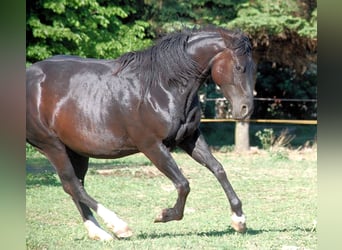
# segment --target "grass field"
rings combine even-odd
[[[271,152],[258,150],[247,155],[240,155],[230,152],[225,153],[215,152],[216,156],[224,166],[231,181],[242,202],[247,219],[248,231],[244,234],[235,233],[230,226],[230,210],[222,188],[211,173],[183,153],[173,153],[174,157],[190,183],[191,189],[188,199],[183,220],[161,224],[153,224],[154,217],[162,209],[173,205],[176,199],[176,192],[169,180],[158,172],[143,155],[139,154],[116,160],[91,160],[91,166],[86,179],[86,190],[96,199],[127,221],[134,232],[134,236],[127,240],[118,240],[108,243],[95,241],[88,239],[79,213],[68,195],[64,193],[59,180],[46,160],[38,154],[30,153],[27,158],[26,217],[26,249],[163,249],[252,249],[280,249],[284,250],[317,249],[316,221],[317,217],[317,161],[315,149],[297,151],[284,149]]]

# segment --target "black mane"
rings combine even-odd
[[[251,55],[252,49],[249,39],[241,30],[231,30],[220,27],[212,26],[213,25],[201,28],[192,30],[193,33],[204,32],[218,33],[223,39],[225,41],[227,48],[229,48],[233,50],[237,55]]]
[[[203,33],[203,34],[212,33],[216,36],[221,37],[225,42],[227,47],[233,50],[238,55],[251,55],[251,46],[249,40],[242,32],[229,30],[223,28],[211,27],[205,27],[198,29],[187,29],[166,35],[159,40],[156,44],[145,50],[141,51],[127,53],[121,56],[118,60],[121,65],[121,71],[124,71],[128,65],[136,70],[140,70],[142,79],[144,83],[145,87],[149,88],[149,86],[157,84],[160,82],[166,82],[171,85],[175,84],[183,86],[187,84],[188,80],[192,78],[199,79],[203,77],[196,62],[186,53],[187,43],[188,39],[194,34]]]
[[[133,68],[141,71],[142,78],[147,85],[154,85],[161,81],[166,81],[170,84],[175,84],[177,83],[182,85],[186,83],[188,79],[199,76],[201,72],[199,72],[197,64],[186,52],[187,41],[190,35],[189,33],[182,32],[166,35],[153,46],[147,49],[142,51],[126,53],[118,59],[121,64],[121,70],[124,70],[128,65]]]

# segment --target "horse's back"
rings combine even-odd
[[[52,96],[51,102],[61,99],[72,92],[81,93],[86,89],[90,90],[99,91],[103,89],[104,84],[109,82],[113,83],[119,80],[112,74],[119,68],[119,64],[113,60],[109,60],[87,59],[76,56],[58,55],[35,63],[26,70],[26,81],[27,103],[38,97],[38,92],[40,92],[42,98],[50,98],[47,96]],[[86,94],[83,98],[87,98]]]
[[[35,69],[39,69],[49,76],[49,74],[57,74],[66,77],[76,74],[80,72],[93,72],[97,74],[105,74],[109,72],[113,72],[117,71],[120,67],[119,63],[115,60],[110,60],[87,58],[83,58],[78,56],[64,55],[57,55],[35,63],[27,71],[31,72]]]

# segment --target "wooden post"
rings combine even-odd
[[[250,147],[249,138],[249,122],[238,121],[235,125],[235,151],[238,152],[243,152],[248,151]]]

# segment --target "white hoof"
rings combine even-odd
[[[132,230],[126,225],[126,226],[120,229],[117,229],[117,228],[114,230],[113,231],[116,237],[121,238],[128,238],[132,236],[133,234]]]
[[[84,224],[88,232],[88,236],[90,239],[104,241],[109,241],[113,240],[113,237],[102,229],[99,226],[97,222],[93,217],[91,220],[88,220],[84,222]]]
[[[121,238],[127,238],[132,236],[132,231],[128,226],[126,222],[121,219],[113,212],[106,208],[100,204],[98,204],[97,212],[99,216],[103,219],[107,227],[114,233],[116,237]]]
[[[246,232],[247,228],[246,227],[246,218],[244,214],[240,215],[242,216],[237,216],[234,212],[231,217],[232,219],[232,227],[233,227],[235,231],[242,233]]]

